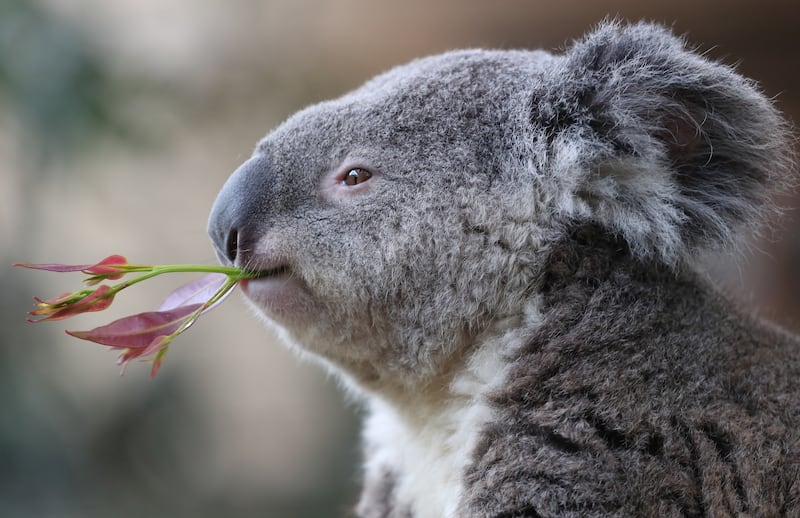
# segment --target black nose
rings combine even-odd
[[[208,232],[219,260],[224,264],[241,266],[247,263],[247,258],[252,252],[262,234],[269,206],[274,175],[268,159],[263,156],[257,156],[243,163],[229,178],[218,195],[211,212],[208,227]]]

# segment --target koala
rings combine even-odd
[[[331,369],[365,407],[363,490],[355,513],[364,518],[800,515],[800,339],[739,309],[696,267],[700,255],[736,249],[773,211],[774,192],[795,182],[790,127],[756,85],[727,66],[707,59],[661,25],[608,20],[560,53],[516,50],[462,50],[421,59],[383,73],[352,92],[298,112],[265,137],[221,189],[210,216],[209,231],[220,260],[261,274],[241,284],[245,295],[287,344]]]

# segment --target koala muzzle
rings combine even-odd
[[[218,195],[211,212],[208,227],[208,232],[214,245],[217,256],[221,263],[244,267],[248,265],[248,260],[263,231],[263,224],[275,176],[268,159],[262,156],[256,156],[243,163],[228,179]]]

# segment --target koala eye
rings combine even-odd
[[[343,183],[348,186],[353,186],[364,182],[368,180],[372,177],[372,173],[365,169],[359,168],[353,168],[346,174],[343,180]]]

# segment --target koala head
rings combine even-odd
[[[264,273],[262,278],[243,282],[243,290],[256,308],[294,344],[345,371],[363,385],[413,386],[431,380],[496,322],[520,315],[525,304],[534,298],[550,249],[577,225],[593,223],[625,242],[634,258],[680,268],[697,250],[729,244],[738,228],[759,220],[771,190],[790,165],[785,126],[771,105],[755,87],[728,67],[704,59],[663,28],[646,24],[625,26],[609,21],[559,55],[538,51],[457,51],[415,61],[385,73],[339,99],[318,104],[295,114],[261,141],[250,158],[226,182],[212,210],[209,231],[221,261]]]

